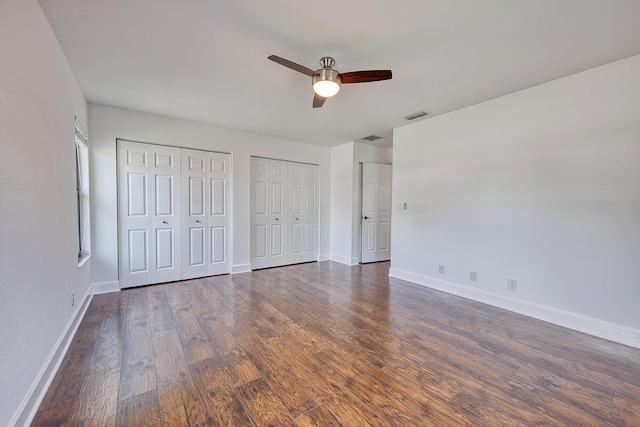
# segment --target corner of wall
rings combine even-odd
[[[93,294],[96,295],[115,292],[119,292],[121,290],[120,288],[119,281],[110,281],[106,282],[92,283]]]

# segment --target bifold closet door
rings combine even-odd
[[[180,280],[182,275],[181,256],[179,245],[181,238],[180,215],[180,148],[118,141],[118,163],[119,239],[120,243],[119,256],[120,284],[122,288],[147,284]]]
[[[319,220],[318,201],[318,166],[284,161],[251,157],[251,269],[257,269],[318,260],[318,224]]]
[[[182,194],[182,256],[183,264],[182,279],[229,273],[231,266],[227,254],[231,245],[231,234],[230,230],[231,218],[229,208],[231,155],[227,154],[208,152],[196,150],[181,149],[182,172],[181,176]]]
[[[231,155],[226,154],[124,141],[119,140],[117,148],[118,155],[119,245],[119,281],[122,288],[230,273],[231,263]]]

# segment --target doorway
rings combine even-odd
[[[360,166],[360,191],[359,204],[360,220],[358,229],[359,239],[359,263],[366,263],[391,260],[391,213],[392,207],[391,194],[392,165],[362,162]]]

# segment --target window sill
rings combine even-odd
[[[91,255],[89,254],[82,254],[78,256],[78,268],[80,268],[89,260]]]

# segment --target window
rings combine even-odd
[[[86,132],[82,130],[76,122],[75,133],[76,173],[77,218],[78,226],[78,262],[80,266],[89,258],[90,252],[90,204],[89,171],[88,140]]]

